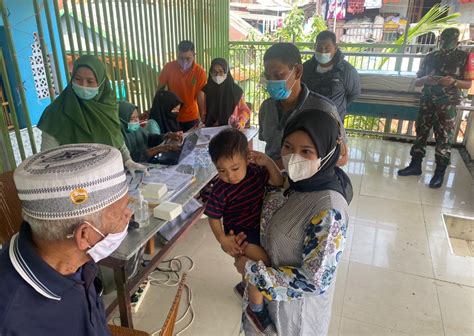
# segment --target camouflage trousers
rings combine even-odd
[[[456,110],[455,105],[446,103],[436,104],[429,100],[422,100],[415,125],[416,129],[416,140],[410,151],[411,156],[415,158],[423,158],[426,153],[426,143],[432,127],[435,137],[436,144],[435,153],[436,164],[447,165],[450,163],[451,149],[454,137]]]

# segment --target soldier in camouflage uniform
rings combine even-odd
[[[410,151],[412,158],[409,166],[398,171],[398,176],[422,175],[421,164],[426,152],[426,143],[432,127],[435,135],[436,143],[435,157],[436,161],[436,170],[430,182],[430,188],[438,188],[442,185],[446,169],[450,162],[451,147],[453,143],[456,112],[456,105],[460,103],[461,89],[468,89],[471,85],[471,81],[465,79],[465,70],[469,54],[457,48],[460,31],[455,28],[447,28],[440,35],[440,49],[428,54],[423,61],[417,74],[418,78],[415,82],[415,86],[423,86],[422,95],[416,125],[416,140]]]

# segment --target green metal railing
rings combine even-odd
[[[226,0],[54,0],[52,9],[47,0],[32,0],[31,5],[34,10],[39,41],[44,61],[48,59],[48,50],[52,51],[51,67],[54,66],[57,77],[55,83],[46,70],[51,102],[55,99],[55,95],[64,88],[63,76],[70,82],[70,70],[75,59],[84,54],[93,54],[105,63],[110,82],[119,100],[127,100],[139,106],[140,111],[147,111],[151,106],[157,86],[157,79],[164,64],[175,59],[177,55],[177,44],[182,40],[192,40],[196,46],[196,61],[206,69],[210,66],[211,60],[216,57],[228,58],[229,4]],[[0,72],[8,102],[8,116],[0,115],[0,130],[1,134],[0,153],[0,172],[14,169],[18,161],[12,156],[13,150],[8,126],[12,126],[22,161],[27,155],[25,148],[30,147],[33,154],[37,151],[26,98],[23,86],[11,88],[8,81],[3,54],[0,49]],[[21,73],[18,65],[6,1],[0,0],[0,8],[7,39],[7,48],[12,56],[13,70],[16,83],[23,83]],[[23,143],[13,102],[13,90],[18,91],[30,142],[29,146]],[[45,41],[46,31],[52,44],[47,45]],[[55,32],[60,36],[59,46],[54,37]],[[13,125],[6,123],[9,119],[13,120]],[[53,10],[55,15],[54,23],[52,19]],[[65,66],[60,70],[60,62]],[[43,14],[47,17],[44,23]]]
[[[382,43],[378,44],[358,43],[352,43],[348,44],[342,43],[338,45],[344,53],[346,60],[359,70],[375,70],[409,72],[416,72],[418,68],[421,58],[435,47],[434,45],[405,45],[405,53],[389,53],[383,52],[384,49],[393,47],[393,44]],[[262,101],[268,97],[266,92],[260,84],[263,71],[263,56],[265,52],[273,43],[269,42],[229,41],[229,62],[237,81],[242,85],[248,101],[256,108],[260,105]],[[313,56],[314,48],[314,43],[296,43],[302,54],[303,62],[309,59]],[[255,112],[252,117],[252,124],[258,124],[258,116]]]
[[[252,105],[252,111],[251,124],[258,125],[258,110],[262,102],[268,97],[262,79],[264,69],[263,58],[265,51],[274,43],[268,42],[230,41],[229,46],[229,63],[235,79],[242,88],[247,102]],[[338,45],[344,53],[345,59],[360,71],[409,72],[413,74],[417,71],[423,55],[433,49],[435,45],[405,45],[404,53],[387,53],[382,51],[393,46],[392,44],[370,44],[364,43],[358,44],[354,43],[348,44],[342,43]],[[413,120],[393,119],[375,116],[348,115],[345,119],[345,127],[350,131],[372,136],[392,136],[398,138],[414,138],[415,131]],[[456,122],[456,143],[463,143],[465,130],[467,123],[463,107],[459,106],[458,118]],[[302,54],[303,62],[309,59],[313,56],[314,43],[296,43]],[[472,50],[470,46],[462,46],[463,49]]]

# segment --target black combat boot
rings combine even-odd
[[[439,188],[442,186],[444,179],[445,172],[447,167],[446,165],[438,164],[437,165],[434,174],[430,181],[429,186],[431,188]]]
[[[412,157],[411,161],[408,167],[398,170],[398,175],[400,176],[404,176],[421,175],[422,173],[421,165],[422,163],[422,158],[414,157]]]

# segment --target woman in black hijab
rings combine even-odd
[[[151,134],[166,135],[164,134],[179,132],[181,129],[177,120],[177,116],[181,106],[183,103],[180,98],[170,91],[163,91],[159,90],[155,95],[150,112],[149,120],[146,127],[147,131]]]
[[[336,166],[340,149],[340,122],[327,113],[317,110],[304,110],[291,116],[285,128],[282,144],[282,160],[289,176],[290,188],[285,192],[276,192],[268,194],[263,206],[261,224],[262,235],[261,242],[271,261],[271,268],[260,262],[255,262],[243,256],[236,259],[235,266],[248,280],[249,286],[255,286],[268,301],[266,305],[269,317],[276,329],[278,335],[306,334],[311,335],[326,335],[328,331],[334,291],[336,272],[344,250],[349,222],[348,205],[352,197],[352,186],[346,174]],[[246,335],[258,335],[249,320],[252,315],[245,312],[244,329]],[[236,243],[241,243],[243,237],[237,236]]]
[[[302,111],[289,120],[284,130],[282,146],[282,160],[289,177],[290,188],[302,192],[306,192],[326,190],[333,190],[339,192],[346,200],[349,205],[352,198],[352,186],[348,177],[343,170],[336,166],[340,153],[341,146],[340,123],[329,114],[315,109]],[[298,154],[290,153],[287,147],[286,139],[291,135],[298,131],[303,132],[308,136],[313,143],[317,152],[319,167],[316,173],[310,177],[305,176],[300,169],[295,169],[295,164],[298,168],[309,167],[308,172],[315,169],[315,164],[304,163],[300,162],[302,158],[309,162],[310,156],[304,157]],[[296,175],[301,175],[292,178],[292,171]],[[294,156],[292,161],[290,155]],[[302,177],[307,178],[298,179]]]
[[[230,124],[235,127],[239,128],[243,128],[250,117],[250,111],[245,102],[243,95],[243,91],[235,82],[231,74],[226,60],[222,58],[217,58],[212,61],[206,86],[203,89],[206,104],[205,109],[206,113],[203,121],[206,127],[221,126]]]

